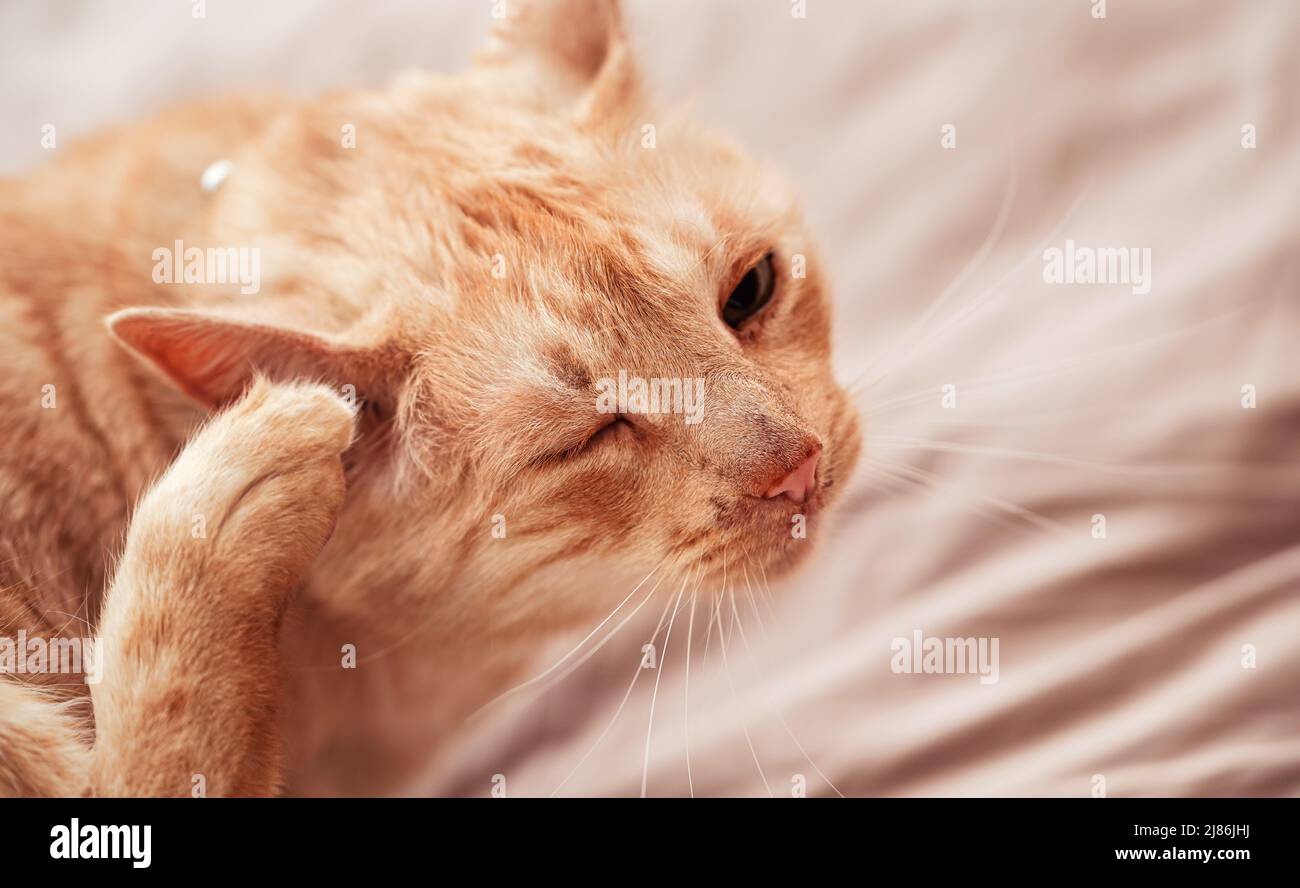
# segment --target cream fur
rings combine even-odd
[[[104,136],[3,192],[4,250],[18,257],[0,277],[7,373],[0,408],[11,421],[0,478],[23,502],[0,531],[19,568],[4,575],[13,620],[29,619],[24,600],[83,614],[110,640],[111,676],[93,690],[94,747],[67,747],[70,723],[49,716],[48,742],[71,750],[65,770],[24,752],[12,791],[67,793],[85,755],[88,793],[187,794],[197,772],[214,794],[375,792],[396,788],[481,705],[520,677],[542,642],[601,617],[648,571],[709,583],[728,568],[790,569],[809,549],[789,534],[796,511],[817,525],[858,456],[857,417],[829,373],[829,312],[817,256],[786,185],[731,145],[645,100],[612,1],[534,3],[501,27],[473,70],[455,80],[410,74],[383,91],[344,93],[300,104],[265,98],[177,110],[139,128]],[[584,447],[598,427],[592,384],[619,371],[705,379],[706,421],[692,428],[672,416],[642,416]],[[242,297],[236,286],[149,286],[151,250],[182,237],[196,244],[257,245],[263,253],[262,294]],[[771,306],[738,332],[719,320],[721,303],[747,269],[769,252],[783,271]],[[817,486],[804,506],[762,498],[762,492],[820,446]],[[37,578],[55,565],[89,589],[108,581],[102,552],[123,552],[104,599]],[[235,170],[215,196],[195,187],[204,166],[231,155]],[[67,409],[38,409],[42,384],[56,381]],[[0,751],[31,748],[13,729],[0,715]],[[205,545],[184,537],[196,512],[210,515]],[[353,391],[361,400],[352,447],[352,417],[336,393]],[[196,405],[220,412],[195,435]],[[344,646],[356,646],[357,669],[340,668]],[[356,127],[356,148],[339,143],[343,124]],[[149,494],[147,480],[184,448]],[[495,515],[505,516],[506,538],[492,535]],[[99,327],[105,315],[122,350]]]

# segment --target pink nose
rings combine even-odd
[[[821,451],[820,445],[814,451],[799,464],[796,468],[770,488],[765,494],[765,498],[774,498],[784,494],[788,496],[796,503],[803,503],[814,486],[816,469]]]

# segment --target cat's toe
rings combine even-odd
[[[348,448],[352,442],[355,425],[355,411],[338,393],[326,386],[313,383],[272,383],[264,379],[258,379],[228,413],[229,420],[239,435],[257,438],[263,451],[284,456],[296,453],[305,456],[329,455],[336,456]]]
[[[128,553],[141,554],[143,561],[162,561],[193,579],[221,574],[282,578],[285,592],[329,538],[344,498],[345,484],[341,455],[353,439],[354,413],[345,400],[325,386],[310,384],[274,384],[258,380],[240,400],[199,429],[153,489],[141,500],[128,535]]]

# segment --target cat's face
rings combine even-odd
[[[530,9],[500,32],[472,74],[454,81],[416,74],[381,92],[329,99],[278,127],[241,163],[214,208],[214,228],[228,240],[278,243],[279,263],[264,249],[263,292],[280,296],[265,316],[330,332],[312,343],[275,337],[249,348],[246,328],[241,361],[269,372],[321,375],[355,386],[375,411],[357,449],[353,504],[340,531],[387,553],[394,573],[427,577],[427,561],[455,559],[457,577],[511,577],[573,557],[606,558],[641,572],[661,563],[711,573],[780,571],[809,550],[821,515],[848,476],[860,449],[855,411],[830,374],[827,288],[792,195],[781,180],[728,143],[644,102],[610,4],[573,0]],[[341,120],[355,129],[355,149],[336,145]]]
[[[510,535],[544,535],[574,551],[602,551],[648,566],[665,557],[682,564],[780,567],[810,547],[806,535],[843,482],[858,453],[855,413],[830,373],[828,294],[791,198],[779,181],[730,147],[685,126],[658,120],[654,148],[641,143],[641,131],[588,133],[524,119],[516,129],[493,131],[497,155],[485,161],[462,155],[455,163],[477,166],[466,190],[450,187],[448,221],[460,260],[444,282],[423,338],[406,403],[404,434],[417,447],[432,442],[424,461],[448,495],[466,479],[494,494],[483,506],[504,519]]]

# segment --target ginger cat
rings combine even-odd
[[[725,569],[786,570],[805,555],[860,447],[855,411],[830,374],[826,286],[789,189],[733,146],[652,105],[642,93],[613,0],[513,3],[471,70],[456,78],[411,73],[381,91],[346,92],[303,103],[261,98],[186,107],[83,144],[24,180],[0,183],[0,637],[99,637],[103,680],[50,672],[0,676],[0,794],[188,795],[200,781],[209,795],[399,793],[472,712],[525,676],[542,643],[600,620],[646,574],[716,583]],[[237,283],[167,283],[157,257],[176,244],[258,250],[261,288],[251,295]],[[699,423],[672,412],[597,409],[597,389],[620,375],[701,382]],[[220,158],[232,165],[216,190],[199,188],[201,173]]]

